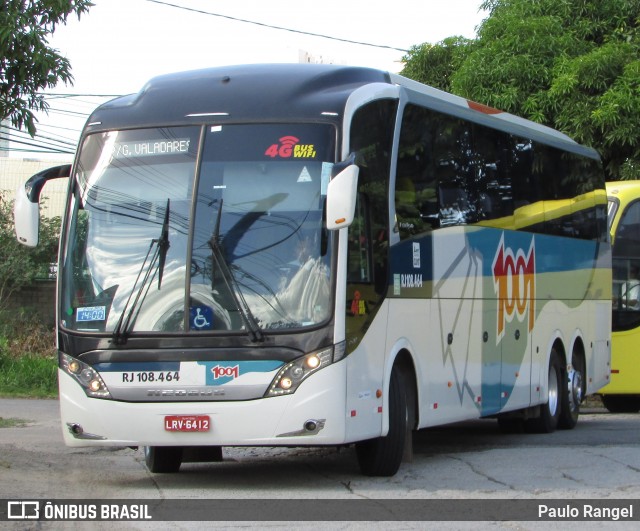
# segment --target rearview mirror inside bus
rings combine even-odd
[[[355,164],[351,164],[339,173],[329,182],[327,191],[326,216],[328,230],[335,230],[347,227],[352,223],[354,218],[359,168]]]

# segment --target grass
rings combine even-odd
[[[43,357],[36,354],[28,354],[18,359],[13,359],[7,355],[0,353],[0,396],[19,398],[23,397],[40,398],[52,398],[57,397],[57,361],[55,357]]]
[[[26,425],[28,421],[22,419],[12,418],[4,418],[0,417],[0,428],[18,427],[22,427]]]
[[[0,396],[16,398],[56,398],[58,393],[57,384],[57,358],[55,346],[55,332],[38,321],[23,314],[9,314],[5,312],[0,312]]]

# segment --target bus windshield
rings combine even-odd
[[[82,146],[75,171],[68,235],[63,256],[61,323],[66,328],[87,332],[106,332],[123,339],[131,332],[246,332],[258,340],[264,332],[317,325],[330,319],[331,308],[329,235],[323,224],[324,199],[333,164],[335,131],[328,125],[239,125],[182,127],[116,131],[88,135]]]

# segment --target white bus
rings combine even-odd
[[[410,450],[412,430],[474,418],[497,418],[501,427],[547,432],[576,425],[582,399],[609,382],[611,315],[611,256],[607,233],[605,185],[598,155],[558,132],[394,75],[372,69],[325,65],[256,65],[218,68],[163,76],[151,80],[140,92],[102,105],[87,120],[74,164],[31,178],[16,201],[16,236],[28,246],[37,243],[38,191],[44,178],[70,175],[68,203],[61,236],[58,300],[59,389],[64,438],[69,446],[142,446],[151,472],[176,472],[183,462],[221,459],[223,446],[353,445],[363,474],[393,476]]]

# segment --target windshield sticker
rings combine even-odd
[[[190,308],[190,330],[211,330],[213,326],[213,309],[207,306],[196,306]]]
[[[273,144],[267,148],[264,154],[272,158],[280,157],[281,158],[316,158],[316,150],[314,144],[300,144],[300,139],[294,136],[284,136],[279,139],[279,143]]]
[[[77,322],[104,321],[106,318],[106,306],[93,306],[91,307],[77,308],[76,319]]]
[[[298,183],[305,182],[312,182],[312,178],[306,166],[304,166],[299,176],[297,181]]]

